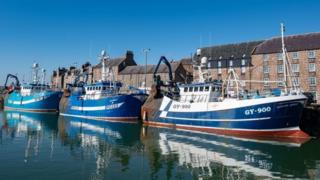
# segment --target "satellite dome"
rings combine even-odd
[[[208,60],[208,58],[206,57],[202,57],[201,60],[201,64],[207,64]]]
[[[196,54],[198,56],[202,55],[201,54],[201,49],[199,49],[201,48],[197,49]]]
[[[106,51],[104,50],[101,51],[101,56],[104,57],[106,56]]]
[[[33,68],[38,68],[39,67],[38,63],[33,63],[33,67],[32,65]]]

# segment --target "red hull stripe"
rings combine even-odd
[[[231,130],[225,129],[205,128],[197,127],[185,126],[175,125],[177,124],[162,123],[146,121],[143,121],[144,124],[149,125],[156,126],[173,128],[189,130],[198,131],[202,132],[218,134],[225,135],[245,136],[266,137],[278,137],[299,138],[310,138],[310,136],[302,131],[297,129],[290,130],[266,131],[257,131],[251,130],[253,131],[243,130]]]

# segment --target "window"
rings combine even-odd
[[[208,62],[208,68],[211,68],[211,63],[213,62]]]
[[[246,62],[245,59],[242,59],[241,61],[241,65],[244,66],[245,66]]]
[[[263,69],[264,74],[265,73],[269,73],[270,69],[268,66],[264,66]]]
[[[221,61],[218,61],[218,67],[221,67]]]
[[[106,90],[106,88],[107,87],[103,86],[103,90]]]
[[[189,87],[189,92],[193,92],[193,87]]]
[[[295,72],[299,72],[299,64],[292,64],[291,67],[292,67],[292,71]]]
[[[278,65],[277,68],[278,73],[283,73],[284,72],[283,65]]]
[[[187,92],[188,88],[186,87],[184,87],[184,92]]]
[[[263,54],[263,61],[268,61],[269,59],[269,55],[267,54]]]
[[[316,77],[309,77],[309,85],[311,86],[315,86],[316,84]]]
[[[296,60],[299,59],[299,52],[292,52],[292,59]]]
[[[209,86],[206,86],[205,89],[205,91],[209,91]]]
[[[194,92],[198,92],[199,87],[194,87]]]
[[[269,79],[270,78],[264,78],[264,86],[269,86],[269,81],[268,83]]]
[[[309,59],[314,59],[316,54],[315,55],[315,51],[308,51],[307,54]]]
[[[311,63],[308,65],[309,71],[310,72],[315,72],[316,70],[315,63]]]
[[[221,74],[222,72],[222,70],[219,66],[218,70],[218,74]]]
[[[229,62],[229,67],[232,67],[233,65],[233,61],[231,59]]]
[[[283,60],[283,54],[282,53],[278,53],[277,56],[278,61],[279,60]]]
[[[281,78],[278,78],[279,83],[278,81],[278,86],[284,86],[285,85],[284,78],[280,77]]]
[[[246,67],[241,67],[241,73],[245,73],[246,71]]]
[[[294,79],[293,77],[293,82],[296,86],[300,86],[300,78],[299,77],[295,77]]]
[[[201,93],[202,92],[204,87],[202,85],[200,88]]]

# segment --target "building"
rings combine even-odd
[[[122,82],[126,86],[141,87],[145,87],[145,77],[146,79],[146,87],[150,87],[153,83],[153,73],[157,65],[148,65],[146,70],[146,65],[137,65],[134,59],[133,51],[127,51],[124,57],[108,59],[105,63],[106,67],[111,67],[114,74],[114,79]],[[66,88],[66,84],[73,83],[77,76],[86,71],[88,74],[88,83],[93,83],[101,80],[102,63],[101,61],[96,65],[92,65],[88,62],[83,65],[82,64],[82,68],[77,68],[72,66],[68,69],[64,68],[60,68],[53,72],[52,79],[52,86],[59,89]],[[171,63],[172,72],[174,81],[183,83],[192,81],[192,67],[191,58],[186,58],[179,61]],[[167,67],[163,64],[161,64],[158,70],[158,75],[160,75],[163,81],[169,81],[169,72]],[[80,76],[79,80],[83,80]]]
[[[82,73],[86,71],[87,71],[88,75],[88,82],[91,83],[101,80],[101,75],[102,63],[101,61],[96,65],[92,66],[89,62],[84,63],[81,68],[77,68],[73,66],[69,67],[68,69],[66,68],[58,68],[58,70],[53,71],[53,74],[51,80],[52,86],[55,88],[61,89],[66,88],[66,84],[71,83],[73,83],[76,77]],[[106,67],[111,67],[112,71],[114,72],[115,80],[118,80],[118,76],[119,72],[123,70],[125,67],[129,66],[136,65],[136,63],[134,59],[134,55],[132,51],[127,51],[124,57],[114,58],[108,59],[108,61],[106,61]],[[80,80],[84,80],[81,77]]]
[[[136,66],[128,66],[123,70],[119,73],[118,78],[119,81],[128,86],[139,87],[148,87],[149,88],[154,83],[153,78],[153,74],[155,70],[156,66],[157,65],[147,65],[147,67],[144,65],[138,65]],[[183,62],[177,61],[179,62],[170,62],[171,66],[173,78],[173,81],[178,82],[185,83],[187,80],[187,76],[188,72],[187,71],[184,67],[182,63]],[[165,64],[161,64],[158,69],[158,71],[157,75],[160,75],[162,80],[164,81],[168,81],[169,79],[169,71],[166,65]],[[145,80],[146,82],[146,86],[145,85]]]
[[[113,71],[115,80],[119,80],[118,74],[128,66],[135,66],[137,65],[134,59],[134,55],[132,51],[127,51],[124,57],[114,58],[108,59],[105,64],[106,67],[111,67],[112,71]],[[93,82],[95,82],[102,79],[101,78],[102,63],[101,60],[98,64],[92,67],[92,73],[93,71],[92,78]]]
[[[223,80],[227,78],[228,71],[231,67],[234,69],[241,79],[245,79],[249,80],[252,76],[251,67],[252,67],[251,58],[252,53],[256,46],[263,42],[261,41],[255,41],[251,42],[247,42],[232,44],[223,45],[208,47],[201,48],[197,50],[196,56],[194,58],[194,62],[197,66],[194,66],[193,76],[195,81],[199,81],[199,66],[202,59],[205,58],[207,59],[207,65],[202,69],[207,69],[210,78],[213,79]],[[248,85],[244,84],[245,88],[249,88]]]
[[[286,49],[288,53],[288,58],[291,62],[291,67],[297,84],[300,88],[306,92],[312,92],[315,98],[319,103],[320,98],[318,93],[316,93],[320,91],[320,85],[319,72],[316,70],[320,68],[320,33],[310,33],[306,34],[287,36],[284,38]],[[283,87],[284,73],[283,63],[282,56],[282,48],[281,37],[276,37],[265,41],[258,45],[254,50],[252,54],[252,64],[254,69],[252,76],[254,79],[266,81],[280,81],[273,83],[266,83],[258,85],[255,85],[255,88],[262,89],[267,89],[279,87]]]

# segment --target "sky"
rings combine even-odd
[[[29,81],[31,77],[31,67],[34,62],[38,62],[40,66],[46,69],[49,77],[54,69],[75,65],[79,66],[88,60],[93,64],[98,64],[100,51],[105,49],[111,58],[123,56],[128,49],[134,51],[135,61],[139,64],[145,64],[144,48],[151,48],[148,57],[148,64],[156,64],[161,56],[165,55],[168,59],[178,60],[185,57],[189,57],[200,47],[267,39],[280,35],[280,23],[285,22],[287,35],[314,32],[320,32],[320,0],[244,0],[240,1],[232,0],[142,0],[63,0],[0,0],[0,85],[2,85],[8,73],[17,74],[21,80]]]

